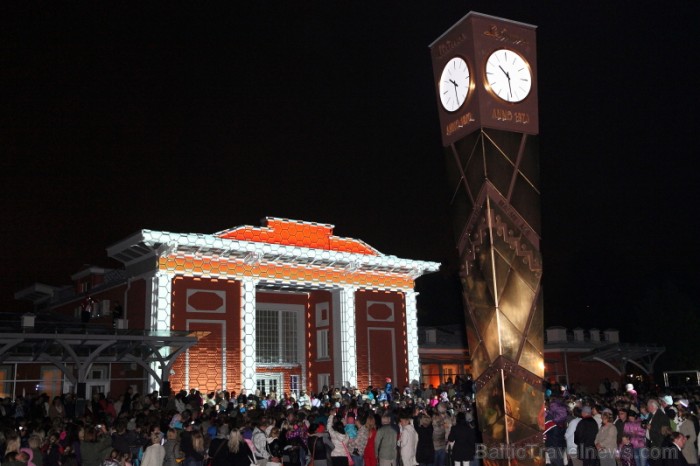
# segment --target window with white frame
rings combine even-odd
[[[320,392],[323,387],[330,387],[330,374],[328,373],[320,373],[317,375],[318,387],[318,391]]]
[[[271,310],[257,309],[256,314],[256,363],[263,364],[295,364],[299,362],[298,338],[300,338],[298,326],[298,312],[287,310]]]
[[[329,329],[321,329],[316,331],[317,347],[317,359],[329,359],[328,339],[328,335]]]
[[[293,394],[295,398],[298,398],[300,389],[300,379],[299,375],[291,375],[290,378],[290,390],[292,394]]]

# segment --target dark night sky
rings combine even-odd
[[[447,213],[444,165],[428,44],[471,10],[537,25],[543,198],[546,325],[622,326],[633,322],[635,304],[653,284],[670,279],[697,307],[700,251],[697,219],[700,81],[700,2],[675,0],[667,2],[493,2],[376,2],[339,6],[332,2],[255,2],[255,6],[207,9],[198,4],[188,10],[153,4],[9,4],[0,5],[0,106],[2,286],[0,300],[5,309],[20,309],[12,293],[34,282],[62,285],[85,263],[107,266],[105,247],[140,229],[209,233],[244,224],[256,225],[266,215],[336,224],[335,234],[363,239],[384,253],[418,259],[454,261],[454,243]]]

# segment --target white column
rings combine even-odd
[[[254,393],[256,388],[256,291],[256,285],[258,280],[250,278],[242,278],[241,283],[241,344],[242,352],[241,375],[242,384],[247,393]]]
[[[151,280],[150,320],[148,327],[150,331],[170,331],[172,310],[171,304],[172,288],[172,282],[174,274],[157,270]],[[148,379],[148,387],[149,393],[160,388],[153,377],[149,374]],[[160,373],[162,369],[159,364],[154,362],[150,366],[156,373]],[[168,347],[158,350],[162,355],[166,356],[170,353]]]
[[[420,367],[418,347],[418,334],[417,311],[416,299],[417,293],[411,289],[409,290],[404,290],[406,315],[408,370],[409,383],[415,380],[420,382]]]
[[[356,321],[355,296],[356,288],[351,286],[344,286],[340,291],[340,329],[341,351],[341,375],[343,384],[348,384],[353,387],[357,387],[357,358],[356,335]]]

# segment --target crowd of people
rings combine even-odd
[[[669,393],[653,391],[637,392],[632,384],[627,384],[623,391],[612,384],[602,383],[597,395],[569,393],[565,388],[557,386],[547,390],[548,395],[545,430],[548,462],[555,466],[570,464],[574,466],[677,466],[696,465],[698,461],[698,434],[700,427],[696,411],[700,405],[700,394],[697,390]]]
[[[479,460],[479,432],[476,426],[472,380],[449,381],[437,388],[412,385],[399,392],[388,378],[385,387],[357,390],[344,387],[324,389],[315,395],[301,391],[297,396],[221,391],[203,394],[194,389],[159,397],[157,393],[139,396],[131,389],[116,398],[97,394],[84,406],[68,394],[49,399],[47,395],[0,401],[0,452],[3,466],[252,466],[463,466]],[[615,389],[589,396],[554,385],[546,388],[545,461],[554,466],[680,466],[698,464],[696,407],[700,404],[700,393],[638,394],[630,385],[622,393]]]
[[[388,378],[385,386],[361,391],[342,387],[324,387],[319,394],[308,394],[302,391],[296,396],[222,391],[203,394],[194,389],[159,398],[157,392],[147,396],[134,394],[132,388],[116,398],[96,393],[90,403],[82,405],[71,395],[56,396],[51,401],[47,395],[0,402],[0,453],[3,459],[2,466],[240,466],[308,466],[364,466],[425,465],[446,466],[449,461],[469,462],[474,456],[477,435],[472,416],[471,385],[458,381],[422,389],[416,384],[399,392]]]

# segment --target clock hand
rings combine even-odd
[[[509,90],[509,94],[512,98],[512,96],[511,79],[508,72],[506,72],[499,64],[499,67],[501,70],[506,76],[508,80]]]
[[[509,92],[512,99],[513,94],[512,93],[511,83],[510,78],[508,78],[509,90]]]
[[[458,85],[455,80],[449,79],[450,82],[454,85],[454,89],[456,98],[456,101],[459,102],[459,98],[457,90],[458,86]]]

